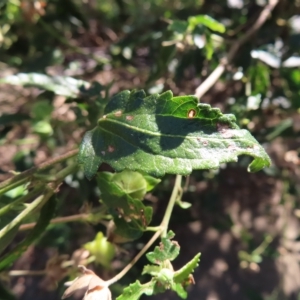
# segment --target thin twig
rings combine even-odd
[[[18,198],[15,200],[6,205],[1,208],[0,209],[0,217],[12,210],[13,208],[22,203],[24,203],[32,199],[37,197],[45,188],[44,186],[40,185],[39,185],[27,194]]]
[[[47,270],[12,270],[8,272],[9,277],[10,276],[38,276],[45,275],[47,274]]]
[[[14,186],[15,187],[20,185],[24,183],[28,180],[28,178],[32,176],[35,172],[44,170],[53,165],[60,162],[65,161],[65,160],[74,156],[78,153],[78,149],[77,149],[70,151],[65,154],[55,158],[46,161],[38,166],[34,167],[19,174],[8,179],[1,183],[0,184],[0,195],[9,190]]]
[[[115,276],[109,280],[105,282],[106,286],[112,285],[114,283],[121,279],[134,265],[141,257],[151,246],[161,234],[162,230],[163,229],[161,229],[157,231],[143,248],[134,258],[122,271]]]
[[[71,215],[72,216],[59,217],[55,218],[50,221],[50,224],[69,223],[67,222],[81,221],[85,220],[89,218],[90,214],[84,213],[83,214]],[[32,223],[23,224],[19,227],[19,231],[23,231],[31,229],[36,225],[36,222],[32,222]]]
[[[76,164],[73,164],[68,166],[62,170],[57,173],[56,178],[57,176],[57,181],[54,183],[48,183],[44,188],[44,194],[38,197],[32,202],[19,214],[9,223],[0,230],[0,240],[5,236],[13,229],[16,227],[19,227],[23,220],[33,213],[35,211],[39,209],[51,198],[53,194],[57,192],[57,189],[66,176],[70,174],[77,168]]]
[[[222,59],[219,64],[216,68],[206,79],[201,85],[196,88],[195,96],[199,99],[214,85],[223,73],[225,69],[231,62],[236,55],[241,46],[247,42],[262,26],[266,21],[274,8],[277,4],[279,0],[269,0],[269,2],[264,8],[261,12],[258,18],[251,28],[235,43],[233,44],[228,53],[227,56]]]
[[[16,217],[13,220],[0,230],[0,239],[4,238],[12,229],[18,226],[23,220],[24,219],[39,207],[45,204],[53,194],[53,190],[49,190],[45,195],[42,195],[35,199],[32,203],[28,205],[26,209],[24,210]]]
[[[119,273],[111,279],[107,281],[106,282],[107,287],[108,286],[116,282],[122,278],[134,265],[159,237],[160,235],[165,236],[168,229],[168,227],[170,219],[178,194],[181,189],[182,176],[180,175],[176,175],[175,183],[173,189],[170,199],[160,226],[158,227],[156,232],[148,242],[142,249],[126,267]]]

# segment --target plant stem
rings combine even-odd
[[[202,97],[217,81],[223,73],[225,69],[232,61],[236,55],[242,45],[246,43],[261,27],[266,21],[274,8],[277,4],[279,0],[269,0],[269,3],[264,7],[256,21],[244,35],[232,45],[227,55],[221,60],[219,64],[213,72],[197,87],[195,95],[198,99]]]
[[[4,194],[5,192],[22,184],[28,181],[29,178],[35,173],[46,169],[57,163],[62,162],[78,154],[78,149],[74,150],[70,151],[65,154],[55,158],[49,160],[37,166],[23,172],[4,181],[4,182],[0,183],[0,195]]]
[[[9,211],[15,206],[18,204],[26,202],[31,199],[37,197],[39,193],[41,193],[45,188],[44,186],[40,185],[27,194],[4,206],[5,207],[0,208],[0,217],[7,213]]]
[[[106,282],[107,287],[108,286],[116,282],[122,278],[134,265],[141,257],[151,246],[156,240],[160,235],[164,237],[167,233],[169,223],[171,215],[179,193],[182,191],[181,183],[182,181],[182,176],[180,175],[176,175],[176,177],[172,193],[166,210],[162,221],[160,226],[156,227],[148,227],[147,230],[151,230],[155,231],[156,229],[156,232],[148,242],[142,249],[126,267],[118,274],[111,279],[107,281]]]
[[[164,217],[162,221],[161,226],[163,229],[162,233],[162,237],[164,237],[167,235],[168,227],[173,208],[176,202],[178,195],[182,189],[181,185],[182,179],[182,175],[176,175],[175,183],[173,189],[167,208],[165,212]]]
[[[50,221],[50,224],[69,223],[67,222],[82,221],[88,219],[88,216],[89,218],[90,214],[76,214],[78,215],[74,215],[68,216],[55,218]],[[30,229],[34,227],[37,224],[34,222],[30,223],[21,225],[19,229],[21,231],[25,231]]]
[[[47,271],[45,270],[12,270],[8,272],[9,277],[10,276],[37,276],[46,275],[47,273]]]
[[[59,172],[57,173],[56,177],[57,181],[54,183],[50,183],[43,187],[46,190],[45,193],[37,198],[31,203],[17,216],[8,224],[0,230],[0,240],[11,230],[15,227],[20,225],[21,222],[29,215],[37,209],[44,205],[56,191],[56,190],[66,176],[73,172],[76,167],[76,163],[68,166]]]
[[[146,231],[154,231],[155,232],[161,229],[161,226],[154,226],[152,227],[150,226],[146,228]]]
[[[28,205],[26,209],[25,209],[16,217],[8,224],[0,230],[0,240],[6,235],[8,234],[10,230],[17,226],[30,214],[39,207],[45,204],[53,194],[54,192],[53,190],[49,190],[45,195],[42,195],[35,199],[32,203]]]
[[[84,221],[89,220],[92,214],[84,213],[83,214],[71,215],[72,216],[59,217],[55,218],[50,221],[50,224],[56,224],[72,222],[80,221]],[[34,222],[30,223],[21,225],[19,229],[21,231],[25,231],[30,229],[34,227],[37,224]],[[100,223],[101,223],[100,219],[99,222]]]
[[[11,190],[21,185],[26,183],[27,182],[27,178],[23,178],[19,180],[8,185],[3,188],[1,188],[2,183],[3,184],[7,182],[5,181],[1,183],[0,184],[0,195],[2,195]],[[18,176],[17,174],[15,177]],[[12,178],[14,178],[13,176]]]
[[[148,242],[142,249],[127,266],[119,273],[115,276],[109,280],[105,282],[106,286],[108,286],[116,282],[122,278],[134,265],[141,257],[152,245],[159,237],[161,235],[162,229],[161,227],[152,237]]]

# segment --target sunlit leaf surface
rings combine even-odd
[[[172,92],[168,91],[160,95],[156,94],[146,97],[144,91],[123,91],[112,98],[106,107],[105,114],[98,122],[98,126],[92,130],[86,133],[81,144],[79,155],[79,163],[83,165],[86,176],[91,179],[101,163],[107,163],[117,171],[126,169],[145,172],[157,177],[162,176],[166,173],[188,175],[195,169],[210,169],[217,168],[223,163],[237,161],[239,155],[248,155],[254,158],[249,167],[249,171],[257,171],[270,165],[270,159],[263,148],[247,130],[239,129],[232,114],[222,114],[218,108],[211,108],[210,105],[198,103],[196,97],[190,96],[173,97]]]

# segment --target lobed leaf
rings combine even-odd
[[[147,259],[154,264],[156,264],[161,265],[164,261],[168,260],[171,261],[175,259],[179,254],[180,250],[180,246],[179,245],[176,241],[173,241],[170,239],[174,237],[174,233],[170,230],[167,235],[167,237],[163,237],[161,242],[159,246],[156,246],[153,252],[150,252],[146,254]]]
[[[143,269],[142,275],[146,274],[150,274],[152,276],[157,276],[160,271],[162,268],[161,266],[153,265],[145,265]]]
[[[190,274],[194,272],[194,270],[198,265],[200,261],[200,257],[201,255],[199,252],[193,259],[180,269],[175,272],[174,277],[174,281],[182,284],[188,278]]]
[[[149,283],[142,284],[137,280],[135,283],[131,284],[127,287],[124,290],[122,294],[116,299],[119,300],[138,300],[141,296],[143,294],[149,295],[147,296],[153,295],[154,291],[155,282],[153,281],[147,282]]]
[[[144,172],[156,177],[160,177],[167,173],[175,174],[188,175],[195,169],[210,169],[217,168],[223,163],[237,161],[239,155],[248,155],[255,158],[249,167],[250,172],[257,171],[270,165],[270,159],[263,148],[247,130],[240,129],[235,122],[235,118],[232,114],[223,115],[218,108],[212,108],[206,104],[199,104],[196,97],[192,96],[173,97],[172,92],[168,91],[160,95],[156,94],[146,97],[144,91],[123,91],[112,98],[105,109],[105,114],[98,122],[98,126],[86,133],[81,144],[78,159],[79,163],[83,165],[85,174],[90,179],[94,176],[100,164],[105,162],[117,171],[121,171],[125,169]]]
[[[188,18],[188,22],[190,25],[190,26],[194,27],[199,24],[201,24],[212,30],[217,32],[224,33],[226,30],[225,26],[221,23],[211,17],[207,15],[196,15],[198,16],[193,16]]]

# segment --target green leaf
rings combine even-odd
[[[155,281],[151,281],[147,283],[143,284],[139,283],[141,282],[137,280],[135,283],[131,284],[127,287],[124,290],[122,294],[115,300],[137,300],[142,296],[140,295],[145,294],[148,296],[154,295],[153,294],[155,283]]]
[[[176,292],[178,295],[180,297],[184,299],[188,298],[187,297],[187,292],[182,285],[182,284],[174,282],[172,285],[172,290]]]
[[[179,200],[177,200],[176,203],[183,209],[187,209],[191,207],[193,205],[191,203]]]
[[[180,283],[182,284],[184,283],[187,278],[188,280],[189,275],[194,272],[194,270],[198,265],[200,261],[200,258],[201,254],[199,252],[193,259],[180,269],[175,272],[174,275],[174,280],[176,283]]]
[[[232,114],[223,115],[218,108],[212,108],[206,104],[198,104],[197,97],[190,96],[173,97],[172,92],[168,91],[160,95],[156,94],[146,97],[144,91],[123,91],[113,97],[106,107],[105,114],[98,122],[98,126],[86,133],[81,144],[78,159],[79,163],[83,165],[85,174],[90,180],[97,171],[100,164],[105,162],[117,171],[127,169],[145,172],[153,176],[160,177],[166,173],[186,175],[190,174],[193,169],[209,169],[218,168],[220,164],[238,160],[238,155],[251,155],[254,159],[248,170],[257,171],[270,165],[270,159],[265,151],[247,130],[241,130],[235,122],[235,118]]]
[[[111,267],[111,262],[115,254],[115,249],[113,245],[109,242],[108,242],[106,237],[104,236],[102,232],[99,232],[96,236],[94,240],[85,244],[83,247],[89,251],[96,259],[96,261],[107,268]]]
[[[187,21],[174,20],[168,27],[169,30],[176,32],[180,34],[184,34],[187,31],[189,24]]]
[[[148,192],[152,190],[155,186],[161,182],[161,180],[150,175],[144,172],[141,172],[141,173],[146,181],[147,186],[146,191]]]
[[[211,60],[214,52],[214,49],[212,41],[210,34],[205,33],[207,34],[205,34],[206,38],[205,49],[206,58],[207,60]]]
[[[167,237],[163,237],[161,242],[159,246],[156,246],[153,252],[150,252],[146,254],[147,259],[154,264],[156,264],[161,265],[164,261],[168,260],[172,261],[173,260],[178,256],[180,251],[180,247],[178,243],[175,241],[171,241],[171,237],[172,239],[174,237],[174,233],[170,230],[167,235]]]
[[[26,186],[25,185],[21,185],[6,192],[4,195],[12,199],[16,198],[23,195],[26,195],[28,191]],[[3,203],[4,202],[0,203],[3,204]]]
[[[128,194],[119,186],[122,176],[118,174],[114,174],[106,172],[102,172],[97,175],[97,180],[101,193],[101,198],[106,205],[109,209],[114,218],[116,229],[115,233],[127,238],[138,238],[146,228],[150,222],[152,218],[152,208],[146,206],[139,200],[133,198]]]
[[[188,22],[191,29],[196,28],[194,27],[200,24],[201,24],[210,29],[217,32],[224,33],[226,30],[225,26],[221,23],[217,21],[211,17],[207,15],[196,15],[198,16],[193,16],[188,18]]]
[[[54,92],[56,94],[65,96],[73,98],[78,97],[82,90],[86,89],[86,88],[90,87],[90,83],[70,77],[62,76],[56,76],[52,77],[47,75],[36,73],[19,73],[19,74],[8,76],[4,78],[0,79],[0,83],[6,83],[15,85],[28,86],[32,86],[40,88],[46,90]]]
[[[0,271],[4,269],[10,265],[18,258],[19,258],[26,249],[44,233],[46,228],[50,222],[52,218],[55,211],[56,205],[56,197],[52,196],[48,201],[42,208],[39,218],[35,226],[25,239],[21,242],[13,249],[6,255],[0,259]],[[15,228],[18,229],[18,227]]]
[[[152,276],[157,276],[160,271],[162,268],[161,266],[153,265],[145,265],[143,269],[142,275],[146,274],[150,274]]]
[[[53,131],[51,124],[47,121],[42,121],[44,120],[40,121],[39,121],[33,124],[32,128],[34,133],[49,135],[49,136],[52,135]]]
[[[134,222],[127,222],[122,218],[117,218],[115,215],[114,222],[116,227],[114,231],[114,235],[121,236],[125,241],[131,241],[137,239],[141,237],[144,231],[144,229],[140,229]]]
[[[37,102],[32,106],[31,111],[33,118],[38,121],[39,120],[49,120],[51,117],[51,113],[52,113],[54,108],[53,107],[48,101],[44,100],[41,100]]]
[[[147,191],[151,190],[156,184],[160,182],[161,181],[148,175],[146,176],[141,174],[141,173],[128,170],[121,171],[123,172],[113,174],[111,180],[111,181],[115,183],[127,194],[133,198],[142,200],[144,197]]]
[[[174,272],[173,268],[170,261],[177,257],[179,253],[179,246],[177,243],[170,240],[174,237],[174,233],[170,230],[166,237],[162,238],[162,242],[160,243],[159,247],[155,247],[154,251],[146,254],[147,258],[155,265],[146,265],[143,270],[143,274],[149,274],[153,277],[151,281],[143,285],[138,281],[126,288],[121,296],[116,299],[119,300],[125,300],[138,299],[142,294],[151,295],[164,292],[167,290],[171,289],[177,293],[180,298],[187,298],[187,293],[185,289],[190,283],[195,283],[191,274],[199,263],[200,253],[195,256],[194,258],[178,271]]]

